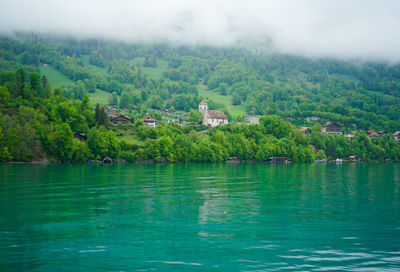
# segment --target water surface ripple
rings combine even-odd
[[[352,164],[330,165],[299,164],[285,165],[255,164],[224,164],[92,165],[52,165],[0,164],[0,271],[400,271],[400,164]]]

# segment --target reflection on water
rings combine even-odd
[[[400,208],[399,204],[400,164],[301,164],[281,165],[259,164],[213,164],[95,165],[3,165],[0,170],[0,270],[36,270],[40,271],[81,270],[123,271],[190,270],[303,271],[394,271],[400,267]]]

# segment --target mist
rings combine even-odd
[[[71,35],[77,38],[107,38],[131,42],[168,42],[177,44],[221,46],[242,46],[261,50],[303,55],[307,57],[329,57],[345,59],[380,60],[395,62],[400,62],[400,2],[395,0],[376,1],[360,0],[347,1],[343,0],[328,1],[324,0],[284,0],[274,1],[262,0],[232,1],[207,0],[199,1],[183,0],[161,1],[152,0],[142,1],[117,0],[111,1],[94,0],[80,1],[76,0],[64,1],[40,0],[2,0],[0,12],[0,33],[9,34],[15,31],[29,31],[62,35]]]

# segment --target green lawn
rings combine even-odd
[[[224,96],[212,91],[206,90],[208,88],[204,85],[200,85],[200,84],[197,86],[199,91],[199,96],[210,99],[218,103],[225,105],[229,111],[232,116],[245,115],[247,115],[245,110],[245,106],[241,105],[233,106],[231,100],[232,102],[232,98],[231,95],[228,95]]]
[[[117,137],[120,141],[123,140],[128,143],[136,145],[140,147],[144,147],[145,145],[145,143],[134,136],[132,135],[123,135],[121,136],[117,136]]]
[[[70,83],[72,83],[72,82],[69,78],[62,74],[51,66],[50,65],[48,66],[40,66],[40,73],[46,77],[52,88],[59,87],[61,87]]]
[[[97,88],[95,93],[88,93],[89,98],[92,105],[96,105],[98,103],[101,105],[108,105],[109,103],[109,99],[111,95],[110,93],[99,89],[98,90]]]
[[[89,56],[87,55],[82,57],[84,66],[86,67],[95,73],[101,76],[106,76],[107,74],[107,69],[96,66],[89,63]]]
[[[135,65],[135,67],[136,67],[140,68],[143,72],[147,74],[151,77],[158,80],[158,79],[162,78],[162,76],[163,72],[167,70],[168,66],[168,62],[164,60],[157,60],[157,67],[143,67],[145,58],[143,57],[138,57],[129,62]]]

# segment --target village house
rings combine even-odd
[[[395,140],[396,141],[400,141],[400,131],[396,131],[393,135]]]
[[[214,127],[218,126],[222,124],[228,124],[228,119],[226,115],[223,112],[214,110],[208,110],[208,106],[206,102],[202,101],[199,105],[199,110],[202,114],[203,115],[202,124],[207,126]]]
[[[156,123],[157,121],[151,117],[150,116],[147,112],[143,118],[143,120],[144,124],[148,126],[149,127],[154,127],[152,128],[156,127]]]
[[[310,135],[311,133],[311,131],[309,127],[302,127],[300,128],[304,135]]]
[[[110,121],[115,124],[120,123],[127,124],[131,121],[130,120],[128,117],[121,115],[117,115],[119,116],[110,116]]]
[[[305,120],[308,122],[316,121],[320,120],[320,118],[316,116],[308,116],[310,117],[305,117]]]
[[[249,116],[245,116],[245,123],[248,124],[257,124],[258,126],[259,122],[259,116],[253,115],[247,115]]]
[[[327,122],[322,128],[322,133],[324,133],[332,135],[342,135],[341,126],[335,123]]]
[[[388,134],[386,131],[379,131],[378,134],[380,137],[383,137]]]
[[[87,138],[86,134],[75,132],[74,135],[74,139],[80,140],[81,141],[85,141]]]
[[[375,137],[379,136],[377,132],[374,130],[369,130],[366,132],[369,137]]]

